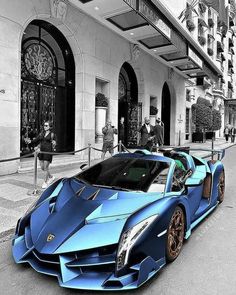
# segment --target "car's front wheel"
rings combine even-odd
[[[222,203],[224,199],[225,185],[225,176],[224,171],[222,171],[219,177],[218,186],[218,199],[220,203]]]
[[[177,206],[170,220],[167,233],[166,252],[166,257],[167,261],[171,262],[177,258],[180,252],[183,245],[184,236],[185,228],[185,218],[183,210],[178,206]]]

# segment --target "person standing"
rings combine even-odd
[[[124,121],[124,117],[121,117],[119,124],[118,133],[118,141],[121,141],[124,146],[125,138],[125,130]],[[122,145],[121,147],[121,151],[119,152],[124,151],[124,149]]]
[[[230,131],[229,125],[227,124],[224,129],[224,134],[226,141],[227,142],[228,142]]]
[[[141,146],[150,151],[152,149],[153,143],[155,137],[153,128],[154,128],[150,123],[150,119],[147,117],[144,118],[144,123],[138,131],[139,131],[141,135],[140,144]]]
[[[46,172],[45,174],[45,178],[43,183],[42,186],[43,189],[47,188],[49,184],[50,184],[54,181],[55,177],[51,175],[50,171],[49,170],[49,166],[52,161],[52,155],[48,154],[40,153],[40,151],[45,152],[51,152],[55,150],[56,144],[56,138],[55,134],[51,131],[51,126],[49,121],[45,121],[43,126],[43,130],[37,137],[32,140],[28,139],[28,143],[33,144],[35,143],[38,144],[34,149],[39,151],[38,157],[40,161],[40,166],[42,170]]]
[[[103,138],[102,156],[101,157],[103,161],[105,159],[105,155],[108,150],[111,155],[112,156],[114,151],[113,150],[114,138],[114,134],[117,134],[117,130],[113,125],[112,127],[111,122],[112,121],[108,120],[105,126],[105,127],[102,128]]]
[[[236,128],[233,126],[231,129],[230,134],[231,132],[231,142],[234,143],[235,142]]]
[[[161,146],[163,146],[164,142],[164,129],[162,125],[161,127],[161,121],[159,117],[157,120],[156,118],[156,125],[154,127],[155,143],[157,145],[160,147]]]

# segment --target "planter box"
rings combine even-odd
[[[192,142],[200,142],[204,143],[206,140],[206,138],[205,133],[201,132],[193,132],[192,135]]]
[[[207,132],[206,133],[206,139],[212,139],[212,135],[214,140],[215,140],[215,132],[209,132],[211,131]]]

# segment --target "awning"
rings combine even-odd
[[[153,53],[161,59],[171,67],[176,69],[177,73],[181,71],[185,76],[193,77],[208,76],[216,81],[218,81],[219,76],[222,76],[222,72],[218,65],[214,63],[209,55],[203,49],[200,45],[181,24],[170,12],[160,0],[123,0],[138,16],[144,19],[149,26],[145,25],[145,34],[139,31],[137,35],[139,38],[134,37],[133,39],[141,44],[153,55]],[[205,21],[200,16],[198,21],[201,26],[208,27]],[[117,23],[117,20],[110,16],[109,20],[114,24],[120,27]],[[186,52],[186,48],[191,48],[192,48],[191,54]],[[148,33],[148,28],[152,27],[152,34]],[[125,31],[131,30],[131,27],[126,27]],[[133,25],[132,31],[136,29],[135,24],[131,24]],[[141,22],[141,21],[138,17],[138,21]],[[205,38],[204,42],[208,41]],[[154,29],[157,32],[153,32]],[[124,14],[123,12],[120,16]]]

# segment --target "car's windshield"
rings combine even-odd
[[[163,185],[165,186],[166,177],[168,172],[169,167],[169,163],[160,161],[149,160],[137,158],[125,158],[113,157],[99,163],[88,169],[82,172],[76,176],[77,179],[89,184],[98,186],[109,187],[115,189],[139,191],[148,191],[152,183],[156,183],[156,179],[162,178],[162,186],[161,191],[163,191]]]

